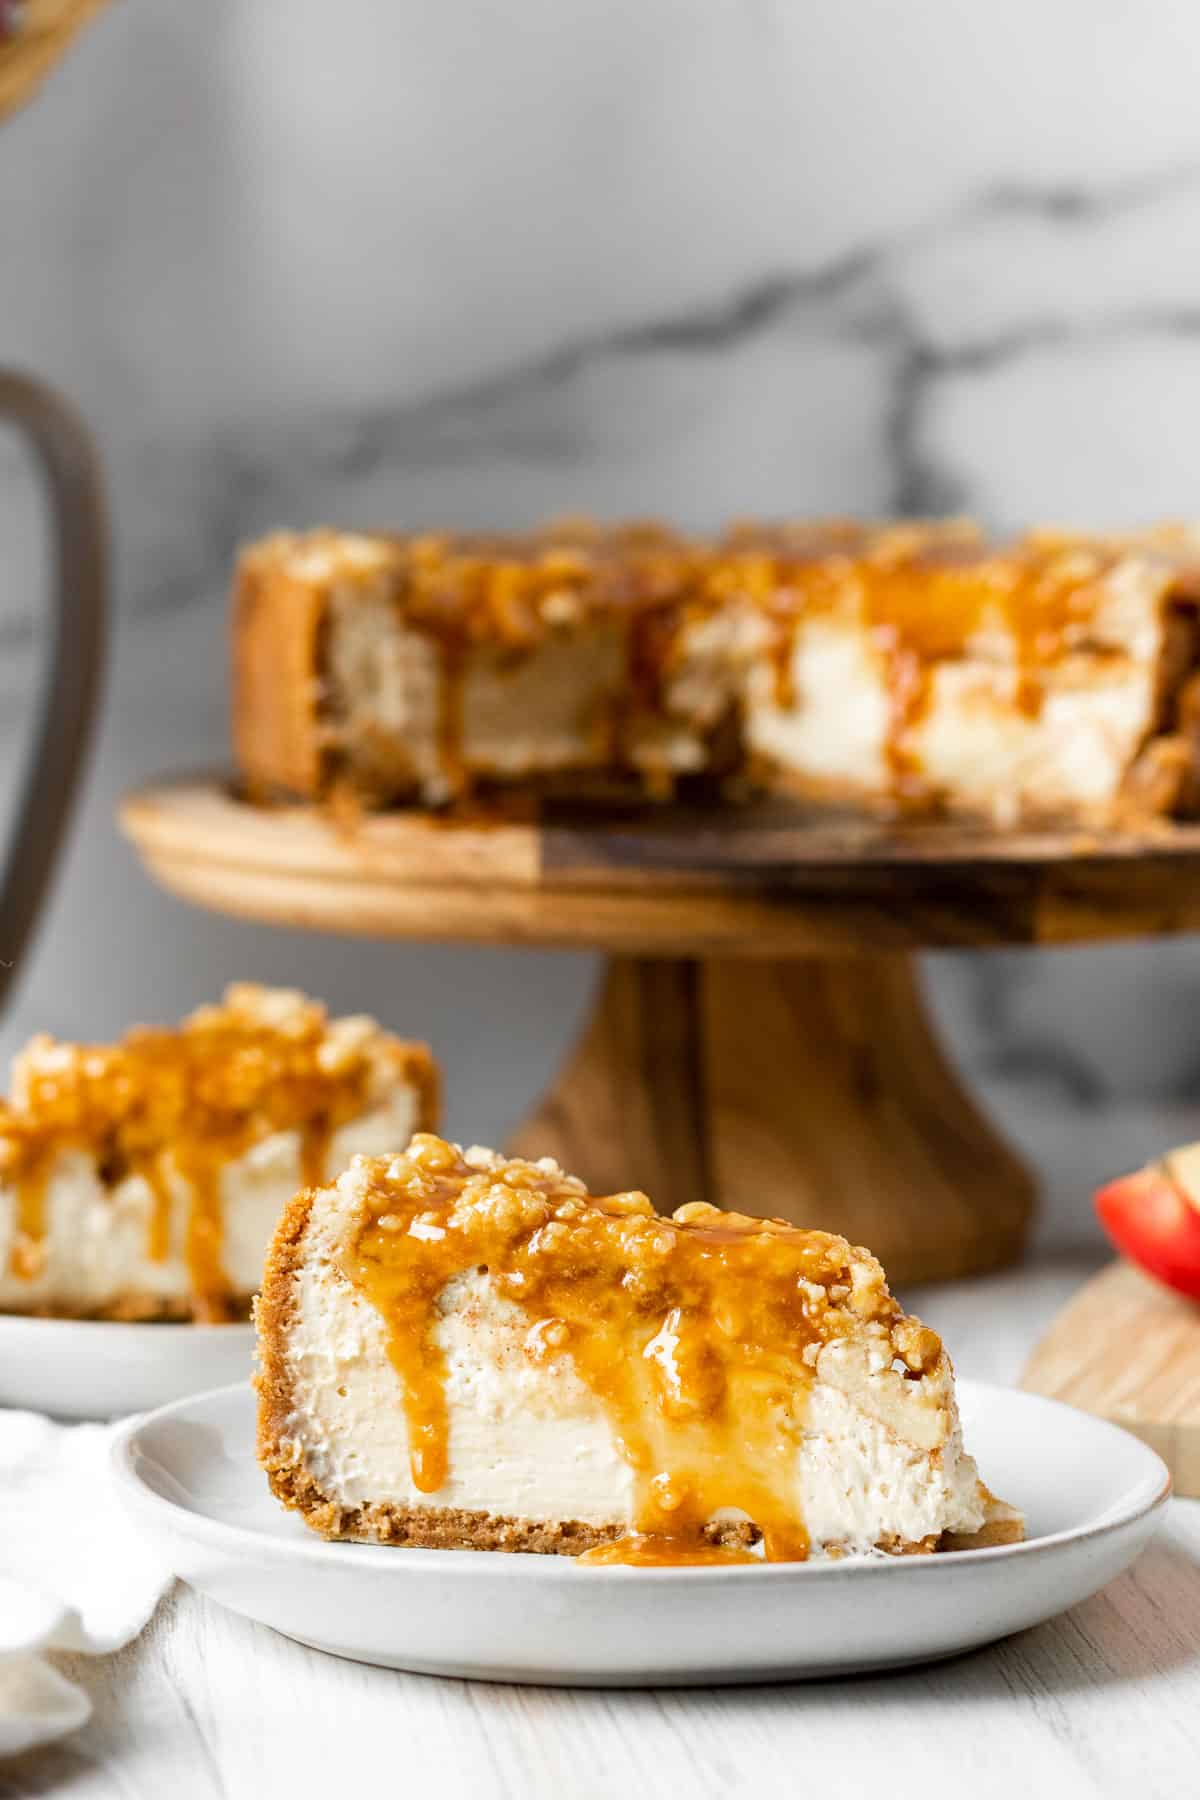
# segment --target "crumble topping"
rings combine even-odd
[[[516,665],[551,638],[600,626],[619,640],[620,676],[596,698],[600,755],[585,746],[572,754],[579,766],[632,774],[650,794],[667,794],[683,774],[748,772],[771,783],[771,769],[753,764],[743,728],[747,709],[803,710],[794,672],[798,635],[809,622],[830,618],[862,629],[887,702],[881,798],[900,811],[936,809],[943,799],[925,768],[920,729],[932,711],[939,668],[966,659],[998,671],[1005,704],[1028,723],[1041,717],[1061,666],[1082,655],[1097,667],[1170,661],[1148,736],[1176,751],[1174,759],[1133,743],[1124,795],[1172,811],[1196,804],[1190,760],[1179,770],[1200,657],[1200,532],[1179,525],[1110,536],[1040,530],[1008,542],[988,541],[970,521],[742,523],[707,538],[645,521],[607,526],[571,519],[522,533],[343,534],[331,529],[276,535],[242,552],[242,586],[298,583],[318,611],[369,597],[400,631],[425,640],[437,657],[436,775],[415,770],[407,727],[372,723],[370,680],[342,691],[327,662],[315,671],[323,700],[306,728],[320,755],[311,786],[325,794],[359,775],[363,793],[376,804],[417,790],[432,803],[454,798],[488,775],[464,753],[463,678],[472,653],[485,652]],[[289,604],[277,629],[288,630]]]
[[[365,1017],[329,1021],[324,1007],[296,991],[233,983],[220,1004],[200,1007],[177,1030],[137,1027],[112,1046],[77,1046],[38,1035],[14,1061],[10,1100],[0,1104],[0,1181],[15,1187],[18,1225],[11,1266],[16,1276],[35,1276],[45,1255],[45,1191],[55,1160],[66,1148],[92,1151],[109,1188],[135,1173],[146,1179],[153,1197],[147,1252],[152,1261],[168,1255],[172,1173],[184,1179],[192,1193],[185,1245],[197,1318],[227,1317],[234,1303],[221,1262],[220,1174],[223,1166],[275,1131],[299,1131],[303,1177],[308,1185],[323,1181],[328,1143],[335,1130],[367,1109],[398,1073],[397,1044]],[[428,1058],[414,1051],[408,1059],[414,1079],[428,1085]]]
[[[1190,595],[1200,571],[1200,532],[1180,525],[1107,536],[1038,529],[1008,542],[989,541],[971,521],[960,519],[877,524],[850,520],[804,523],[741,521],[714,538],[693,537],[652,521],[605,526],[583,519],[549,523],[525,533],[452,533],[364,536],[321,527],[306,533],[279,532],[242,551],[243,566],[261,576],[277,569],[303,581],[350,587],[389,577],[398,608],[410,624],[466,642],[493,643],[511,650],[532,647],[551,629],[573,626],[592,612],[660,607],[702,612],[748,604],[778,622],[828,610],[851,610],[877,632],[892,631],[913,654],[934,659],[961,654],[989,623],[1000,623],[1017,642],[1020,659],[1045,664],[1080,646],[1116,647],[1120,595],[1110,584],[1133,561],[1158,574],[1165,589],[1178,581]]]

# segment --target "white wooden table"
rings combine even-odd
[[[581,1800],[604,1796],[730,1798],[887,1795],[889,1800],[1030,1800],[1200,1796],[1200,1502],[1175,1502],[1163,1533],[1131,1573],[1071,1614],[984,1651],[910,1673],[809,1684],[730,1689],[607,1692],[500,1687],[405,1675],[354,1665],[309,1652],[177,1587],[139,1642],[109,1660],[62,1659],[96,1702],[89,1727],[60,1747],[0,1767],[0,1798],[54,1793],[115,1800],[375,1796]],[[1013,1381],[1035,1336],[1090,1267],[1067,1258],[1018,1273],[907,1297],[945,1334],[963,1374]]]

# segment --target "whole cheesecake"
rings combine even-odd
[[[280,533],[246,549],[239,560],[233,606],[234,741],[240,772],[251,795],[437,805],[492,785],[553,780],[572,792],[596,777],[619,778],[661,798],[689,777],[898,813],[949,812],[1003,826],[1038,820],[1086,823],[1200,811],[1200,530],[1171,526],[1115,537],[1043,532],[995,545],[965,522],[914,524],[744,525],[709,541],[650,525],[558,525],[521,535]]]
[[[356,1159],[336,1182],[299,1193],[279,1222],[256,1311],[259,1339],[259,1456],[276,1496],[323,1536],[398,1545],[583,1554],[592,1560],[670,1562],[949,1550],[1019,1538],[1021,1516],[988,1493],[962,1443],[950,1362],[937,1336],[899,1308],[874,1257],[837,1236],[695,1204],[662,1218],[640,1192],[597,1198],[549,1159],[522,1162],[420,1133],[401,1156]]]
[[[365,1016],[328,1020],[324,1008],[295,991],[235,983],[219,1005],[199,1009],[176,1030],[138,1028],[113,1046],[79,1046],[37,1036],[15,1060],[11,1099],[0,1107],[0,1311],[94,1318],[219,1320],[247,1316],[278,1215],[301,1182],[320,1182],[345,1168],[355,1153],[387,1150],[436,1121],[437,1073],[427,1048],[395,1039]]]

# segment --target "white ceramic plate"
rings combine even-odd
[[[181,1397],[247,1378],[253,1366],[254,1332],[250,1324],[211,1325],[58,1320],[0,1314],[0,1406],[25,1408],[69,1419],[106,1419],[160,1407]]]
[[[360,1661],[451,1676],[564,1685],[650,1685],[778,1680],[898,1666],[960,1652],[1045,1620],[1093,1593],[1130,1565],[1156,1529],[1169,1489],[1168,1471],[1153,1451],[1114,1427],[1037,1396],[962,1382],[959,1391],[967,1439],[994,1489],[1027,1511],[1031,1540],[1023,1545],[937,1556],[817,1564],[658,1569],[579,1567],[572,1559],[505,1553],[398,1549],[322,1542],[274,1501],[253,1458],[254,1398],[245,1385],[193,1398],[123,1427],[112,1453],[122,1498],[183,1579],[228,1607],[311,1646]]]

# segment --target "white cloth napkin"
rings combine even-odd
[[[172,1577],[158,1556],[142,1542],[118,1505],[107,1466],[112,1427],[96,1425],[62,1426],[30,1412],[0,1411],[0,1755],[14,1755],[59,1737],[85,1723],[91,1709],[87,1696],[38,1654],[50,1648],[98,1655],[116,1650],[133,1639],[147,1623]]]

